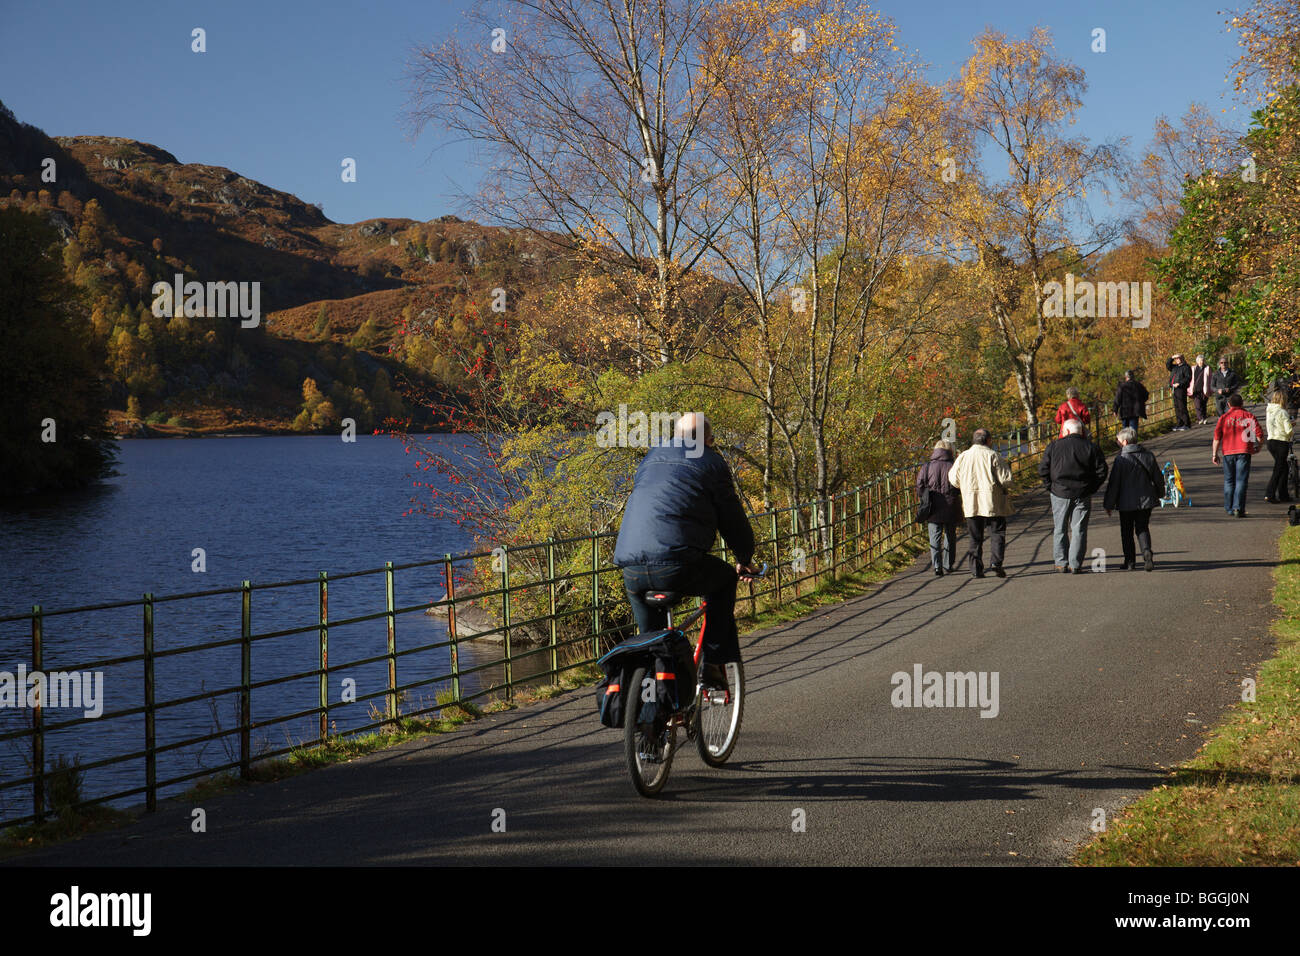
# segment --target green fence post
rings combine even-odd
[[[823,560],[823,544],[825,532],[824,522],[825,508],[825,499],[816,499],[810,507],[810,520],[808,528],[812,555],[812,591],[815,592],[820,585]]]
[[[393,562],[389,561],[385,563],[385,582],[387,617],[387,634],[388,682],[387,707],[390,725],[395,725],[398,717],[398,704],[396,688],[395,591]]]
[[[44,778],[45,772],[43,718],[43,700],[38,699],[38,705],[32,709],[33,728],[32,743],[33,806],[35,822],[43,822],[45,814]],[[32,659],[34,672],[43,672],[43,617],[41,605],[34,605],[32,611]]]
[[[885,520],[884,529],[886,533],[886,544],[891,548],[894,531],[894,509],[891,474],[887,473],[885,479]],[[882,557],[887,548],[882,545]]]
[[[506,694],[507,701],[512,698],[511,628],[510,585],[508,549],[502,546],[501,553],[502,606],[505,664],[504,662]]]
[[[769,513],[772,548],[772,555],[775,579],[776,606],[781,605],[781,573],[782,561],[779,546],[779,539],[776,509],[772,509]]]
[[[592,595],[593,625],[592,648],[593,659],[599,657],[599,599],[598,576],[598,544],[596,535],[593,531],[591,538]]]
[[[793,504],[789,509],[791,522],[791,535],[794,546],[804,553],[804,570],[800,571],[792,564],[794,588],[796,601],[801,595],[801,586],[806,566],[806,550],[802,547],[803,543],[799,537],[798,506]]]
[[[448,602],[448,620],[449,652],[452,675],[453,702],[461,703],[461,692],[459,675],[458,658],[455,586],[451,553],[445,553],[445,564],[446,598]]]
[[[251,586],[249,580],[244,580],[241,585],[241,616],[240,741],[240,775],[242,779],[248,779],[250,772],[251,694]]]
[[[318,577],[319,610],[318,617],[319,653],[319,741],[324,744],[328,735],[328,594],[327,575],[325,571],[320,571]]]
[[[559,681],[558,655],[556,613],[556,599],[554,545],[554,537],[549,537],[547,543],[547,568],[549,613],[548,618],[551,667],[553,685],[558,685]]]
[[[854,489],[855,501],[856,531],[856,550],[857,567],[860,571],[862,564],[862,550],[863,544],[862,539],[864,522],[863,518],[861,492],[861,486]]]
[[[146,810],[156,811],[156,758],[154,638],[154,615],[153,594],[145,593],[143,597],[143,611],[145,738],[146,782]]]
[[[832,582],[838,579],[838,556],[835,529],[836,514],[835,503],[835,496],[831,495],[828,500],[827,523],[827,529],[829,534],[830,550],[830,573]]]

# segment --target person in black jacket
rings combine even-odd
[[[1138,430],[1139,419],[1147,417],[1146,402],[1149,396],[1148,390],[1137,380],[1133,371],[1126,371],[1123,381],[1117,391],[1113,406],[1114,413],[1121,419],[1124,426]]]
[[[1145,571],[1152,571],[1154,567],[1149,525],[1150,513],[1164,494],[1164,479],[1153,455],[1136,442],[1136,431],[1126,428],[1118,433],[1117,437],[1121,450],[1114,463],[1104,498],[1104,506],[1108,516],[1117,508],[1120,513],[1121,535],[1124,560],[1123,570],[1136,569],[1135,533],[1143,555]]]
[[[1211,381],[1211,388],[1217,400],[1218,406],[1218,411],[1221,416],[1227,413],[1229,406],[1229,397],[1241,387],[1241,380],[1236,371],[1230,368],[1227,359],[1220,357],[1218,370],[1213,374]]]
[[[942,439],[935,445],[929,460],[918,472],[916,483],[918,500],[923,489],[929,489],[931,510],[927,519],[932,566],[937,577],[953,570],[956,541],[956,523],[964,517],[959,492],[951,487],[947,479],[954,460],[953,443]]]
[[[666,610],[645,604],[644,593],[653,589],[706,597],[708,608],[704,633],[707,680],[725,682],[720,665],[741,660],[734,612],[737,580],[758,573],[751,565],[755,544],[751,527],[735,489],[730,467],[713,448],[712,430],[704,415],[690,412],[677,420],[673,443],[652,447],[638,467],[616,542],[613,562],[622,569],[626,589],[639,630],[643,633],[666,629]],[[734,566],[709,553],[719,532],[739,562]],[[703,453],[697,447],[702,433]]]
[[[1192,381],[1191,367],[1185,362],[1181,353],[1176,353],[1165,363],[1170,374],[1170,384],[1173,391],[1173,401],[1176,421],[1174,431],[1188,430],[1190,426],[1190,419],[1188,415],[1187,405],[1188,389]]]
[[[1056,571],[1080,573],[1083,558],[1087,551],[1087,532],[1092,495],[1105,481],[1108,470],[1104,454],[1098,445],[1082,435],[1082,423],[1076,420],[1065,421],[1066,436],[1051,442],[1040,461],[1037,471],[1050,493],[1054,523],[1053,548]]]

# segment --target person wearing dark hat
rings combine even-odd
[[[1170,373],[1170,383],[1173,393],[1173,401],[1176,421],[1174,431],[1186,430],[1191,427],[1187,407],[1188,390],[1192,380],[1192,371],[1181,353],[1176,353],[1165,363]]]
[[[1139,419],[1147,417],[1146,404],[1149,395],[1148,391],[1136,378],[1132,370],[1124,372],[1124,380],[1118,388],[1113,406],[1114,413],[1121,419],[1124,426],[1138,430]]]

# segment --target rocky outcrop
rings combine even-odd
[[[462,640],[473,639],[487,642],[504,644],[505,636],[500,630],[490,634],[483,633],[502,627],[498,615],[471,602],[457,601],[456,613],[457,639]],[[534,645],[546,643],[548,636],[534,626],[517,626],[511,628],[510,634],[512,645]],[[425,615],[448,618],[448,610],[446,605],[427,609]]]

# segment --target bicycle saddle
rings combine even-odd
[[[674,591],[654,590],[647,590],[644,594],[645,603],[652,607],[663,608],[671,608],[681,601],[686,595]]]

